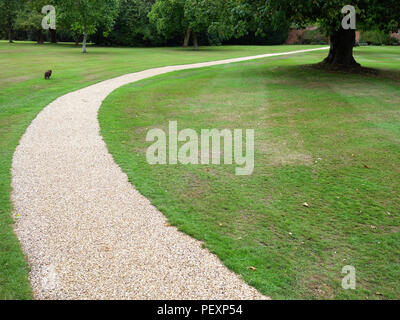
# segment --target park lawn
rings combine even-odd
[[[13,232],[11,215],[12,205],[10,201],[12,156],[20,138],[34,117],[48,104],[59,96],[100,81],[124,74],[161,66],[200,62],[267,53],[290,51],[311,48],[319,46],[239,46],[205,47],[196,52],[190,49],[176,48],[113,48],[89,47],[86,55],[82,54],[79,47],[69,44],[53,44],[38,45],[27,42],[19,42],[11,44],[0,40],[0,63],[1,67],[0,80],[0,299],[30,299],[32,295],[28,279],[28,267],[18,241]],[[53,69],[53,78],[49,81],[45,81],[42,76],[47,69]]]
[[[200,240],[230,268],[263,293],[277,299],[400,299],[400,293],[400,75],[400,47],[363,48],[356,49],[356,59],[364,65],[381,69],[378,74],[344,74],[319,70],[306,65],[320,61],[327,53],[316,52],[171,73],[131,84],[117,90],[106,99],[99,113],[102,134],[114,158],[140,192],[149,198],[168,218],[172,225]],[[255,129],[255,170],[252,176],[235,176],[235,165],[149,165],[146,161],[146,150],[152,144],[145,140],[149,128],[161,128],[168,134],[168,122],[178,120],[178,129],[192,128],[200,134],[200,129]],[[342,268],[347,265],[355,266],[357,274],[357,290],[342,290]]]

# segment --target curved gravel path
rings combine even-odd
[[[113,160],[101,136],[97,116],[101,103],[113,90],[129,83],[172,71],[209,66],[273,56],[307,52],[315,49],[286,53],[270,54],[212,62],[157,68],[131,74],[102,82],[60,97],[45,108],[32,123],[22,138],[14,155],[12,171],[12,199],[14,204],[15,230],[31,267],[30,279],[36,299],[267,299],[224,266],[217,257],[201,247],[201,243],[167,225],[167,219],[129,183],[127,177]]]

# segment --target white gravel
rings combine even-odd
[[[216,65],[278,55],[291,54],[313,50],[303,50],[289,53],[270,54],[212,62],[152,69],[123,76],[96,84],[60,97],[45,108],[32,123],[22,138],[14,155],[12,171],[12,198],[14,206],[15,230],[31,267],[30,277],[35,299],[267,299],[224,266],[217,257],[201,247],[201,243],[167,225],[167,219],[129,183],[127,177],[113,160],[100,134],[97,116],[101,103],[113,90],[129,83],[172,71]]]

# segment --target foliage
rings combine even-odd
[[[342,24],[344,16],[341,9],[349,3],[345,0],[270,0],[263,5],[273,18],[274,24],[276,24],[283,19],[296,23],[302,26],[318,23],[325,34],[330,36],[330,51],[328,57],[323,61],[323,65],[339,67],[344,69],[353,68],[359,68],[360,66],[355,60],[353,56],[353,48],[355,44],[355,30],[351,29],[347,30],[343,29]],[[394,0],[355,0],[350,4],[356,8],[357,29],[370,29],[379,25],[388,29],[390,24],[388,20],[388,7],[390,3],[398,8],[399,4],[396,4]],[[398,21],[399,17],[399,10],[396,14],[392,14],[393,21]]]
[[[108,37],[104,37],[102,28],[100,27],[94,36],[92,37],[97,44],[117,45],[128,46],[158,45],[163,43],[162,39],[159,36],[154,25],[150,23],[148,15],[151,10],[155,0],[120,0],[119,12],[113,28]]]
[[[238,39],[239,43],[244,43],[248,42],[256,44],[281,44],[286,41],[289,29],[289,23],[286,19],[281,20],[277,24],[272,18],[265,1],[259,0],[252,1],[242,0],[231,0],[228,6],[230,10],[226,10],[229,16],[224,21],[229,21],[229,25],[232,31],[231,33],[234,38]],[[236,43],[236,41],[231,42]]]
[[[18,28],[26,30],[30,30],[36,32],[38,35],[38,42],[42,41],[42,30],[43,32],[42,24],[42,20],[44,16],[42,13],[42,8],[46,5],[50,5],[56,2],[49,0],[26,0],[25,5],[19,14],[17,20],[16,24]]]
[[[341,23],[344,15],[341,13],[341,9],[348,4],[347,1],[341,0],[332,0],[328,1],[322,0],[270,0],[265,6],[276,23],[284,17],[290,21],[296,23],[302,27],[318,22],[323,30],[328,34],[331,34],[341,28]],[[360,10],[360,5],[364,4],[367,0],[361,0],[357,1],[353,1],[352,5],[356,6],[357,12],[358,22],[365,17],[365,10]]]
[[[314,29],[314,30],[305,30],[302,36],[302,44],[328,44],[329,42],[329,38],[318,29]]]
[[[16,22],[18,12],[20,11],[24,4],[24,0],[0,0],[0,28],[6,30],[6,29],[10,31],[13,29]],[[11,40],[13,39],[8,39]]]
[[[382,44],[386,45],[391,44],[390,35],[384,32],[377,30],[371,30],[367,31],[362,31],[360,35],[360,42],[363,43],[367,43],[370,45],[382,45]]]
[[[166,39],[175,37],[178,33],[179,34],[183,35],[184,31],[190,26],[185,18],[185,0],[156,0],[152,8],[148,15],[150,21],[156,28],[157,32],[165,37]]]
[[[400,28],[400,1],[396,0],[375,0],[374,11],[375,21],[379,30],[387,32],[391,31],[396,33]]]
[[[189,28],[203,43],[220,44],[234,37],[240,39],[237,43],[248,43],[271,44],[282,43],[286,40],[287,26],[273,25],[266,9],[260,7],[261,0],[254,1],[236,0],[51,0],[50,4],[55,4],[57,12],[57,33],[63,39],[78,40],[84,33],[98,44],[121,45],[145,45],[176,44],[181,42]],[[40,25],[43,15],[40,11],[41,7],[50,1],[34,0],[26,0],[28,3],[19,18],[19,30],[32,30],[38,34],[42,32]],[[5,0],[0,0],[0,3],[12,3]]]
[[[199,35],[202,41],[217,44],[233,38],[239,39],[235,43],[257,43],[262,44],[283,43],[287,32],[291,23],[301,27],[318,24],[321,28],[321,32],[330,35],[340,28],[343,15],[340,8],[349,3],[343,0],[231,0],[50,0],[0,0],[0,26],[4,31],[10,24],[5,20],[15,21],[17,8],[26,1],[27,3],[19,17],[17,26],[21,30],[32,30],[40,33],[40,22],[43,17],[39,9],[45,4],[57,3],[57,28],[65,35],[69,32],[69,36],[74,39],[86,32],[99,44],[133,45],[148,45],[175,44],[180,42],[188,28]],[[365,30],[378,29],[385,32],[397,31],[399,27],[400,2],[396,0],[356,0],[351,3],[357,8],[357,28]],[[305,42],[320,43],[325,41],[320,35],[310,31]]]
[[[167,39],[175,36],[179,33],[182,37],[188,29],[196,36],[202,34],[208,35],[210,43],[219,43],[223,40],[228,39],[233,36],[233,30],[230,21],[230,1],[218,0],[157,0],[149,14],[150,22],[156,26],[157,31]]]
[[[119,0],[57,0],[57,7],[58,11],[57,16],[61,23],[68,25],[71,31],[78,32],[82,34],[91,35],[96,32],[97,28],[102,27],[106,36],[111,31],[118,13],[119,4]]]
[[[330,35],[341,29],[341,23],[344,16],[341,10],[344,6],[350,4],[345,0],[271,0],[265,3],[265,8],[274,19],[276,23],[283,17],[301,26],[306,26],[317,22],[326,33]],[[381,31],[394,31],[399,28],[400,12],[400,5],[398,0],[355,0],[350,3],[356,8],[357,24],[357,29],[370,29],[378,25]]]

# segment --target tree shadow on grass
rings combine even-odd
[[[365,67],[355,67],[345,68],[327,65],[321,62],[314,64],[291,65],[281,66],[274,66],[266,65],[259,69],[256,70],[250,67],[244,72],[248,78],[263,76],[268,77],[273,76],[276,78],[284,78],[288,80],[296,80],[306,81],[305,77],[309,77],[312,79],[318,78],[323,81],[335,79],[340,79],[344,80],[356,78],[360,79],[360,76],[366,80],[370,81],[377,80],[386,80],[400,82],[400,70],[394,70]]]
[[[361,66],[349,67],[344,68],[340,66],[334,66],[325,64],[320,62],[321,63],[305,65],[301,66],[304,70],[307,70],[311,72],[328,73],[342,75],[357,75],[365,77],[365,78],[374,79],[378,78],[383,79],[398,81],[400,81],[400,71],[394,70],[381,69],[365,67]]]

